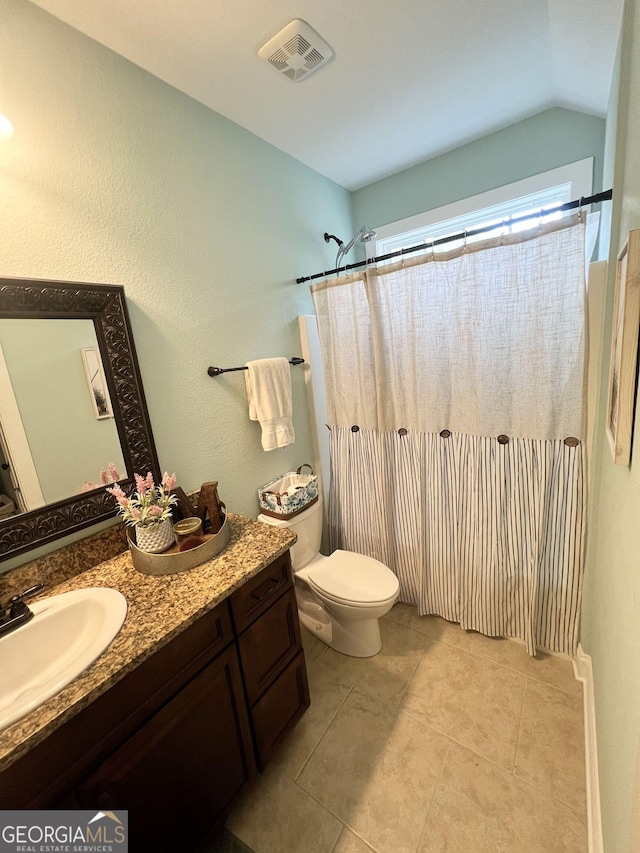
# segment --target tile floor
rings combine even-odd
[[[399,604],[381,621],[383,649],[375,658],[357,659],[337,654],[303,630],[312,705],[283,743],[263,776],[243,793],[226,823],[232,842],[228,849],[269,853],[557,853],[587,853],[582,689],[568,660],[546,654],[532,660],[518,642],[487,638],[435,617],[419,617],[415,608]]]

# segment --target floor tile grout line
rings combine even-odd
[[[350,833],[357,837],[366,847],[368,851],[371,851],[371,853],[379,853],[378,848],[373,847],[370,843],[363,838],[354,828],[347,824],[343,823],[343,829],[347,829]],[[336,843],[336,847],[340,840],[340,836]],[[335,853],[335,846],[331,853]]]
[[[549,799],[557,802],[580,818],[585,816],[579,809],[549,792],[547,788],[538,786],[517,774],[513,762],[510,769],[473,748],[438,728],[426,722],[409,710],[398,705],[395,714],[396,718],[399,714],[405,714],[423,726],[446,738],[449,742],[443,768],[450,753],[452,743],[468,751],[497,768],[524,783],[533,790]],[[298,783],[299,773],[295,780],[285,777],[297,784],[299,788],[310,796],[323,808],[353,832],[360,837],[350,825],[337,815],[302,785]],[[339,708],[333,716],[331,722],[320,740],[322,740],[341,709],[352,693],[362,689],[357,685],[352,685]],[[525,681],[521,705],[520,716],[521,716],[527,686]],[[319,746],[319,740],[313,751],[305,763],[305,767],[313,754]],[[519,740],[520,724],[519,719],[518,732],[516,740]],[[430,814],[435,792],[429,807]],[[443,770],[441,772],[437,785],[439,785]],[[371,700],[376,698],[365,693]],[[421,834],[421,839],[424,832],[426,821]],[[386,706],[391,714],[392,709]]]
[[[308,796],[313,800],[325,811],[345,827],[356,834],[354,828],[346,821],[335,813],[332,809],[327,806],[313,793],[307,789],[300,783],[296,780],[291,783],[295,785],[299,788],[299,790]],[[292,781],[289,778],[288,781]],[[294,851],[290,852],[294,853]]]
[[[586,797],[585,800],[585,804],[583,809],[578,808],[550,792],[547,786],[542,787],[537,785],[531,781],[519,775],[515,771],[514,777],[538,793],[559,804],[568,809],[577,816],[584,819],[586,821],[587,814],[586,809]]]
[[[497,666],[541,684],[555,689],[568,695],[572,695],[572,691],[535,677],[526,673],[507,664],[497,661],[489,656],[477,651],[465,648],[465,647],[449,641],[431,638],[433,642],[438,642],[463,652],[481,660],[491,663]]]
[[[416,721],[420,723],[427,728],[446,738],[453,743],[470,752],[482,759],[488,762],[494,766],[508,773],[512,773],[509,769],[495,760],[488,757],[482,753],[476,748],[472,747],[432,724],[425,722],[422,718],[418,716],[409,709],[401,707],[400,712],[406,714]]]
[[[528,674],[507,664],[497,661],[493,658],[479,651],[466,648],[462,645],[443,638],[433,636],[410,626],[399,620],[388,619],[388,621],[421,635],[431,642],[437,642],[464,652],[468,654],[494,664],[503,668],[524,676],[547,686],[552,687],[562,692],[572,695],[572,691],[568,688],[564,688]],[[488,640],[495,639],[508,641],[513,638],[494,638],[474,632]],[[571,658],[566,658],[567,663],[571,664]],[[552,656],[554,655],[550,652],[544,652]],[[466,630],[459,626],[461,631]]]
[[[414,677],[419,667],[427,647],[425,643],[425,647],[421,650],[421,654],[417,658],[416,663],[403,690],[398,698],[398,705],[400,705],[408,689],[410,684]]]
[[[512,775],[516,776],[516,763],[520,739],[520,735],[522,727],[523,710],[528,688],[526,679],[523,686],[523,691],[520,706],[517,730],[512,763]]]
[[[337,716],[342,709],[345,703],[350,696],[354,689],[354,685],[352,685],[338,707],[333,714],[326,727],[307,758],[298,772],[291,781],[297,783],[298,778],[300,777],[307,765],[313,756],[335,720]],[[347,685],[341,685],[345,687]]]
[[[292,779],[284,773],[278,768],[273,768],[271,774],[276,775],[290,784],[294,785],[302,793],[311,799],[324,811],[332,817],[344,827],[352,828],[339,817],[313,794],[296,781]],[[341,829],[335,844],[337,844],[342,830]],[[335,843],[331,850],[334,851]],[[246,843],[241,839],[242,843]]]
[[[338,815],[312,792],[305,788],[302,783],[298,781],[301,772],[294,781],[288,777],[284,776],[290,781],[297,785],[299,789],[313,799],[316,803],[356,836],[371,849],[372,853],[378,853],[378,850],[368,841],[357,832],[353,826]],[[358,685],[352,685],[347,695],[343,701],[340,707],[332,719],[332,724],[335,718],[352,693],[359,690]],[[383,708],[388,710],[390,716],[397,718],[398,714],[405,712],[398,706],[393,713],[392,709],[386,704]],[[437,732],[450,742],[447,745],[447,751],[443,763],[443,769],[451,747],[452,739],[441,733]],[[442,774],[442,768],[429,805],[426,821],[430,813],[435,791],[440,781]],[[415,721],[419,723],[426,728],[431,728],[421,720],[408,714]],[[416,850],[417,851],[421,840],[424,828],[423,825]],[[376,698],[365,693],[364,695],[371,700]],[[313,751],[314,753],[319,746],[320,740]],[[313,755],[313,752],[307,760],[306,765]],[[330,726],[328,726],[323,735],[327,733]],[[335,849],[335,845],[332,849],[332,853]],[[339,836],[336,844],[336,846],[339,840]],[[278,771],[281,775],[285,775]]]
[[[452,741],[449,739],[447,749],[437,781],[433,791],[425,819],[418,841],[415,853],[421,850],[422,844],[433,809],[435,800],[440,788],[445,770],[451,750]]]
[[[567,808],[579,817],[583,817],[582,811],[561,798],[551,794],[547,787],[540,787],[516,773],[513,761],[510,768],[506,767],[494,759],[490,758],[472,746],[457,739],[450,734],[424,720],[409,709],[399,706],[396,715],[405,714],[418,723],[444,737],[450,742],[448,747],[447,758],[451,749],[451,744],[455,744],[497,768],[522,782],[535,791]],[[520,716],[521,718],[527,686],[525,681],[521,703]],[[520,731],[520,719],[516,739],[516,750]],[[358,691],[358,686],[354,685],[353,689]]]

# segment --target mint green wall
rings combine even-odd
[[[608,126],[607,170],[614,169],[614,196],[608,278],[608,292],[599,413],[599,433],[595,475],[592,485],[592,506],[581,637],[584,649],[592,658],[596,711],[598,752],[604,845],[605,853],[629,853],[638,849],[636,841],[631,842],[633,803],[640,795],[640,772],[637,755],[640,727],[640,423],[637,409],[632,461],[630,467],[614,466],[604,432],[616,256],[630,229],[640,229],[640,0],[627,0],[620,49],[619,74],[612,92]]]
[[[208,365],[236,366],[255,358],[300,354],[296,315],[313,310],[307,287],[295,284],[295,276],[328,266],[335,253],[321,239],[325,230],[351,233],[350,193],[24,0],[0,0],[0,109],[14,122],[14,136],[0,147],[0,196],[3,208],[0,235],[0,275],[124,284],[161,467],[177,472],[179,485],[191,490],[207,480],[218,479],[220,495],[231,510],[246,514],[257,513],[257,488],[275,476],[312,459],[303,370],[292,369],[296,445],[267,453],[261,450],[259,425],[248,420],[243,374],[233,373],[212,380],[206,373]]]
[[[51,503],[79,493],[84,482],[100,483],[100,470],[112,462],[122,474],[125,468],[114,418],[96,418],[82,360],[81,348],[98,346],[92,320],[30,319],[0,319],[0,341],[25,432],[45,502]]]
[[[353,198],[354,221],[357,228],[364,224],[377,227],[478,194],[587,157],[594,157],[594,191],[601,191],[605,123],[603,119],[555,107],[544,112],[356,191]]]

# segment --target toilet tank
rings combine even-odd
[[[291,549],[292,565],[294,572],[306,565],[319,553],[322,534],[322,497],[319,495],[317,502],[305,510],[288,520],[282,520],[261,514],[258,520],[275,526],[292,529],[297,534],[297,541]]]

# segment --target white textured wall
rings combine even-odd
[[[243,375],[236,373],[213,379],[205,375],[208,365],[235,366],[255,358],[300,354],[296,315],[312,310],[307,286],[295,285],[295,276],[327,267],[334,254],[321,238],[325,230],[346,235],[352,231],[349,193],[266,143],[23,0],[0,0],[0,109],[14,122],[14,137],[0,146],[0,275],[124,284],[161,467],[177,472],[180,485],[190,490],[206,480],[219,479],[219,493],[230,509],[247,515],[257,512],[256,490],[271,478],[312,458],[303,372],[293,368],[294,422],[298,440],[293,447],[268,453],[261,451],[259,426],[248,421]]]
[[[627,0],[621,41],[619,72],[612,94],[608,122],[605,174],[613,177],[614,194],[608,279],[607,309],[604,324],[604,352],[598,423],[598,446],[595,475],[591,485],[592,508],[589,529],[589,546],[584,595],[581,640],[593,663],[604,850],[608,853],[637,853],[640,821],[640,774],[638,770],[640,735],[640,424],[637,408],[631,466],[614,466],[604,431],[606,413],[616,257],[630,230],[640,228],[640,0]]]

